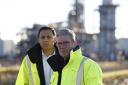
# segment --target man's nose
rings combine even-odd
[[[45,38],[42,40],[47,41],[49,40],[48,37],[43,37]]]

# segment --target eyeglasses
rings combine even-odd
[[[64,41],[66,42],[57,42],[58,47],[59,46],[63,45],[67,45],[71,42],[68,41]]]

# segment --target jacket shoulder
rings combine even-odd
[[[94,77],[95,76],[102,76],[102,72],[101,68],[97,62],[93,60],[88,58],[84,63],[84,70],[86,70],[87,74],[91,74],[89,75]]]

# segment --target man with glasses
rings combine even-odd
[[[56,44],[59,52],[59,54],[56,54],[56,55],[49,58],[48,61],[48,62],[54,71],[50,81],[50,85],[102,85],[102,73],[101,69],[97,63],[90,59],[82,55],[81,49],[77,44],[75,36],[75,34],[72,30],[66,29],[61,29],[63,30],[59,30],[57,34]]]

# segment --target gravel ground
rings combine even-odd
[[[128,85],[128,77],[122,77],[124,78],[120,78],[109,81],[104,81],[104,85]]]

